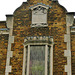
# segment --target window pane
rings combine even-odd
[[[26,59],[25,64],[26,62],[25,67],[25,75],[26,75],[27,71],[27,63],[28,51],[28,47],[26,47]]]
[[[48,63],[47,61],[48,65],[47,68],[48,66],[48,75],[50,75],[50,46],[48,46]]]
[[[29,75],[44,75],[45,73],[45,46],[31,46],[30,49],[30,65],[29,70],[30,68],[29,72]]]

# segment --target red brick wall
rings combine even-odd
[[[0,21],[0,28],[8,28],[6,26],[6,22],[4,21]]]
[[[6,63],[7,49],[8,45],[8,35],[0,34],[0,75],[5,75],[5,71]]]
[[[72,75],[75,75],[75,33],[71,33],[71,46],[72,58]]]

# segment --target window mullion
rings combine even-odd
[[[48,45],[45,45],[45,75],[47,75],[47,67],[48,63],[47,65],[48,57]]]
[[[24,52],[23,61],[24,59],[23,63],[24,67],[23,65],[23,71],[22,75],[25,75],[25,70],[26,66],[25,68],[26,62],[26,47],[24,45]]]
[[[53,44],[51,45],[50,56],[50,75],[53,75]]]

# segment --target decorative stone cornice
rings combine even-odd
[[[53,37],[51,36],[28,36],[30,37],[26,37],[24,40],[24,44],[31,43],[42,43],[40,42],[45,43],[52,44],[53,42]]]
[[[47,9],[50,8],[51,8],[51,6],[43,4],[44,3],[38,3],[35,5],[30,7],[31,10],[35,9],[36,7],[41,6]]]

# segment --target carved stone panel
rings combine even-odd
[[[32,10],[32,26],[31,24],[32,27],[39,26],[47,26],[47,9],[41,6],[39,6],[35,8]]]

